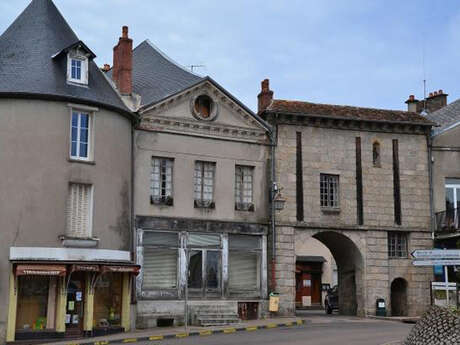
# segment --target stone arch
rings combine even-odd
[[[336,263],[338,271],[339,301],[339,313],[347,315],[364,315],[365,306],[364,279],[364,244],[360,242],[360,237],[358,233],[348,233],[344,231],[320,230],[297,230],[296,235],[296,240],[307,241],[309,237],[316,239],[326,246],[330,251]]]
[[[407,309],[407,291],[408,285],[407,281],[403,278],[399,277],[394,279],[391,284],[390,299],[391,297],[391,316],[408,316]]]

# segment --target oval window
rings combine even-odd
[[[205,95],[200,95],[195,99],[194,108],[196,114],[205,119],[209,118],[212,112],[213,102],[211,98],[209,96]]]

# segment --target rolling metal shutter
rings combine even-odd
[[[161,249],[144,247],[143,264],[143,289],[147,290],[151,289],[172,288],[177,288],[177,273],[178,249]]]

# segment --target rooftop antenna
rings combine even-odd
[[[425,58],[425,42],[423,39],[422,46],[422,63],[423,83],[423,108],[421,112],[422,115],[427,115],[428,113],[426,109],[426,77]]]
[[[205,66],[206,65],[193,64],[191,65],[186,66],[189,68],[190,68],[191,72],[193,73],[195,68],[204,68]]]

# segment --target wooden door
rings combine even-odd
[[[312,274],[311,294],[311,303],[314,304],[321,304],[321,275],[319,274]]]

